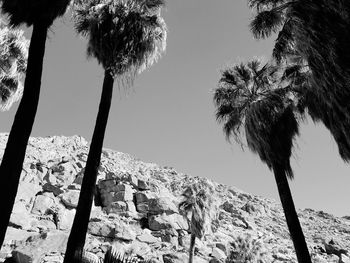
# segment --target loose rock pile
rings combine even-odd
[[[196,240],[195,258],[194,262],[223,262],[227,256],[229,245],[236,237],[249,234],[260,240],[266,247],[270,262],[297,262],[280,205],[273,201],[245,193],[233,187],[222,185],[203,178],[193,177],[180,173],[169,167],[162,167],[156,164],[142,162],[127,154],[105,149],[103,153],[97,182],[95,200],[90,219],[86,246],[86,250],[102,259],[111,243],[142,257],[153,258],[155,262],[171,263],[186,262],[190,238],[188,220],[178,213],[178,204],[181,200],[181,193],[191,182],[215,189],[214,200],[210,213],[211,223],[203,240]],[[46,138],[31,138],[28,148],[15,205],[11,218],[4,246],[0,253],[2,259],[11,255],[21,262],[62,262],[66,244],[77,206],[88,149],[88,144],[81,136],[63,137],[54,136]],[[300,218],[314,262],[338,262],[339,256],[335,254],[328,254],[325,248],[331,240],[336,241],[340,249],[347,250],[350,245],[350,221],[346,218],[337,218],[326,213],[307,209],[299,212]],[[7,134],[0,134],[0,157],[6,145]],[[342,255],[343,262],[350,262],[346,255]]]

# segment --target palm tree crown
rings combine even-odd
[[[166,26],[163,18],[159,16],[161,7],[165,4],[162,0],[135,0],[131,1],[123,0],[116,1],[110,0],[77,0],[75,3],[75,10],[76,30],[83,35],[89,37],[88,51],[88,55],[96,58],[100,64],[114,76],[120,78],[121,76],[133,78],[136,74],[141,72],[155,62],[165,50],[166,44]]]
[[[14,102],[18,101],[21,96],[23,91],[22,78],[26,70],[27,57],[28,53],[28,42],[24,36],[23,31],[14,29],[7,26],[2,22],[0,20],[0,91],[0,110],[8,110]]]
[[[348,29],[350,25],[350,5],[348,1],[328,0],[315,1],[311,0],[304,1],[296,0],[249,0],[250,7],[257,9],[257,15],[251,23],[251,28],[254,35],[259,38],[269,37],[271,33],[280,30],[274,46],[273,55],[277,62],[296,56],[303,59],[309,66],[308,79],[309,77],[307,88],[302,92],[304,97],[304,106],[308,109],[308,113],[314,121],[321,121],[331,132],[338,146],[340,156],[346,161],[350,161],[350,137],[348,132],[350,128],[350,107],[348,103],[350,99],[350,55],[346,52],[350,39],[350,34]]]
[[[209,210],[210,209],[209,205],[211,201],[210,193],[204,189],[203,189],[196,184],[192,184],[186,188],[182,195],[184,199],[179,205],[179,209],[182,214],[186,216],[191,216],[191,233],[195,235],[195,237],[201,239],[204,235],[206,228],[206,223],[208,222]]]
[[[216,116],[219,122],[223,122],[223,128],[228,140],[231,136],[241,142],[240,138],[243,133],[245,134],[248,147],[254,152],[258,154],[262,161],[266,163],[271,170],[274,165],[282,167],[289,177],[293,178],[293,174],[289,160],[291,155],[294,137],[298,134],[298,124],[294,112],[294,103],[291,91],[288,85],[283,86],[282,78],[283,74],[278,66],[267,64],[262,67],[259,61],[255,60],[246,64],[237,65],[223,71],[219,86],[215,91],[214,96],[214,102],[217,108]]]
[[[48,28],[52,24],[54,20],[60,16],[64,15],[69,4],[71,0],[14,0],[1,0],[2,4],[2,8],[3,12],[9,15],[10,20],[11,24],[16,26],[24,23],[30,26],[37,22],[44,23]]]

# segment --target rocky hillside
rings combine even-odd
[[[86,249],[101,258],[108,246],[114,244],[141,256],[154,258],[156,262],[186,262],[189,243],[188,222],[179,212],[177,206],[181,199],[181,193],[187,185],[195,183],[214,190],[214,201],[212,205],[211,224],[205,237],[197,242],[194,262],[223,262],[227,255],[230,242],[236,240],[238,236],[250,236],[261,241],[265,247],[269,262],[296,262],[292,243],[286,226],[282,209],[278,202],[246,193],[234,187],[215,183],[205,178],[193,177],[177,171],[170,167],[163,167],[153,163],[145,163],[129,155],[104,148],[98,179],[96,197],[90,220]],[[67,137],[54,136],[45,138],[31,138],[28,147],[15,206],[13,211],[4,246],[0,253],[2,259],[11,255],[26,262],[62,262],[65,246],[76,208],[89,145],[86,140],[79,136]],[[347,250],[350,246],[350,219],[336,217],[321,211],[307,209],[298,212],[314,262],[338,262],[337,249],[332,253],[332,246]],[[0,134],[0,157],[6,145],[7,134]],[[349,257],[343,256],[343,262],[350,262]]]

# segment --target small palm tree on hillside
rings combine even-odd
[[[293,173],[290,162],[294,138],[298,135],[298,122],[294,112],[295,108],[294,95],[291,91],[290,86],[287,82],[282,81],[285,74],[280,67],[269,64],[261,66],[259,61],[255,60],[246,64],[240,64],[223,71],[218,87],[215,91],[214,98],[214,102],[217,108],[216,116],[219,122],[223,123],[223,128],[228,140],[232,137],[241,142],[240,138],[244,133],[249,149],[258,154],[260,158],[274,173],[276,183],[289,230],[296,252],[299,263],[311,263],[309,253],[296,211],[287,179],[293,179]]]
[[[321,122],[327,127],[333,136],[338,146],[340,156],[345,161],[350,162],[350,107],[348,102],[350,98],[350,56],[346,51],[350,38],[350,1],[326,0],[317,1],[307,0],[248,0],[250,7],[256,9],[257,13],[251,24],[251,30],[256,38],[268,38],[273,32],[278,33],[273,52],[273,57],[278,62],[295,57],[306,62],[310,67],[308,89],[304,91],[305,99],[305,105],[308,109],[308,113],[314,121]]]
[[[34,121],[39,99],[44,52],[47,33],[48,29],[56,18],[64,14],[68,5],[71,0],[0,0],[2,12],[8,15],[11,26],[17,26],[24,23],[29,26],[33,25],[33,29],[28,56],[28,61],[22,99],[17,110],[0,167],[0,172],[2,187],[7,191],[0,191],[0,209],[1,213],[0,218],[0,248],[3,242],[15,199],[27,145]]]
[[[193,262],[195,243],[196,238],[200,239],[204,236],[206,228],[209,218],[209,214],[211,199],[211,192],[200,188],[197,184],[193,184],[185,189],[182,195],[184,199],[179,205],[179,209],[181,213],[187,217],[190,216],[190,228],[191,234],[189,252],[189,263]]]
[[[22,79],[25,73],[27,60],[28,46],[28,42],[24,36],[23,31],[11,28],[7,26],[2,22],[0,20],[0,110],[4,111],[9,109],[12,105],[12,104],[20,99],[23,91]]]
[[[160,9],[165,3],[161,0],[133,0],[127,1],[105,0],[77,0],[74,5],[75,13],[76,28],[78,32],[89,38],[88,49],[88,55],[96,58],[104,69],[104,79],[99,109],[86,165],[76,214],[69,238],[64,263],[77,262],[81,256],[83,249],[90,215],[97,175],[103,143],[112,97],[114,78],[130,84],[135,76],[154,63],[165,49],[166,39],[166,25],[160,14]]]

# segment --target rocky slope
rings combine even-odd
[[[153,163],[145,163],[129,155],[104,148],[98,177],[97,192],[89,226],[86,249],[101,257],[111,243],[140,255],[154,258],[156,262],[186,262],[189,243],[188,223],[186,219],[180,215],[177,206],[181,199],[181,193],[188,184],[196,183],[214,190],[214,200],[211,213],[211,224],[203,240],[198,240],[195,252],[195,262],[223,262],[228,252],[230,242],[241,236],[251,235],[262,242],[266,248],[269,262],[296,262],[292,243],[286,226],[282,209],[278,202],[246,193],[234,187],[216,183],[204,178],[194,177],[178,172],[170,167],[163,167]],[[16,201],[4,245],[0,253],[0,258],[4,259],[11,254],[25,262],[61,262],[70,228],[75,214],[88,148],[86,140],[79,136],[67,137],[54,136],[45,138],[30,138]],[[338,218],[324,212],[308,209],[298,212],[314,262],[339,262],[339,256],[332,254],[326,254],[331,252],[328,244],[332,239],[341,249],[348,249],[350,245],[350,218]],[[0,157],[6,145],[7,134],[0,134]],[[350,262],[349,258],[343,256],[343,262]]]

